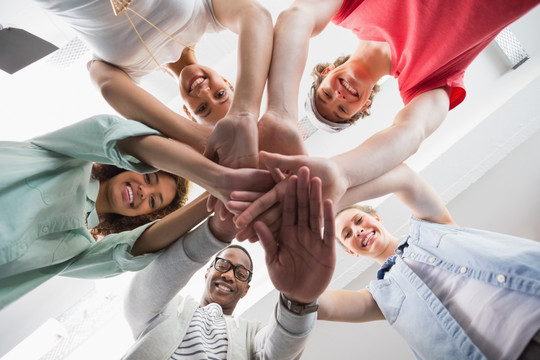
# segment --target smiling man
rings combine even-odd
[[[299,174],[289,177],[283,201],[284,219],[276,236],[263,224],[258,222],[255,227],[266,253],[266,262],[269,276],[280,295],[274,310],[269,312],[270,319],[267,325],[232,316],[237,304],[248,292],[253,272],[253,264],[249,253],[240,245],[229,245],[237,230],[232,222],[232,213],[223,221],[214,216],[197,228],[175,242],[144,270],[136,274],[126,298],[126,316],[136,341],[124,358],[129,359],[276,359],[283,360],[300,358],[308,336],[316,320],[318,296],[325,290],[332,276],[335,264],[333,207],[328,200],[323,205],[320,178],[310,179],[308,168],[302,168]],[[216,254],[205,273],[205,288],[200,301],[178,294],[197,270],[207,263],[212,254]],[[324,220],[324,237],[320,233]]]

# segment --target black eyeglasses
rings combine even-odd
[[[215,269],[221,273],[226,273],[232,268],[236,279],[242,282],[250,282],[252,275],[252,271],[249,270],[242,265],[234,265],[228,260],[220,257],[216,257],[212,265]]]

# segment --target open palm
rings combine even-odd
[[[289,299],[303,303],[309,303],[315,301],[328,285],[331,279],[335,265],[334,228],[334,220],[332,204],[330,200],[325,200],[323,209],[320,179],[316,178],[310,179],[309,168],[303,167],[298,170],[298,176],[294,175],[287,179],[287,189],[283,201],[283,218],[276,238],[264,223],[259,221],[254,224],[255,230],[265,250],[268,272],[275,288],[284,294]],[[324,223],[324,236],[320,233]]]

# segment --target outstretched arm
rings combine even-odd
[[[94,83],[98,87],[106,101],[120,114],[125,118],[138,121],[192,147],[202,154],[212,130],[210,127],[198,124],[180,115],[173,111],[149,93],[134,83],[124,71],[103,61],[96,60],[90,64],[90,75]]]
[[[271,280],[276,288],[286,298],[280,300],[269,324],[263,330],[258,332],[255,341],[255,347],[259,353],[264,353],[260,358],[279,359],[299,359],[316,318],[315,308],[313,303],[325,289],[331,279],[335,264],[335,259],[333,213],[331,201],[327,200],[322,204],[320,179],[316,178],[310,180],[309,170],[303,167],[298,174],[298,179],[295,175],[286,180],[287,189],[284,195],[283,206],[284,218],[276,238],[264,223],[256,222],[255,227],[266,254],[266,263]],[[307,305],[304,312],[299,310],[302,305],[290,307],[291,301]],[[324,214],[324,236],[321,232]]]
[[[138,272],[133,279],[125,299],[125,312],[126,318],[131,327],[134,337],[140,334],[154,317],[166,309],[167,305],[173,306],[176,314],[175,304],[171,301],[187,283],[195,272],[208,262],[211,256],[229,244],[233,239],[235,230],[230,218],[223,221],[214,216],[194,230],[185,235],[172,244],[149,265],[144,269]]]
[[[257,124],[262,96],[268,73],[272,48],[273,25],[270,13],[259,3],[253,0],[213,0],[213,7],[217,20],[226,27],[238,35],[238,62],[235,94],[229,110],[226,116],[218,122],[211,136],[205,155],[211,159],[229,167],[256,167],[258,159],[258,147]]]
[[[152,225],[143,232],[136,241],[133,246],[131,252],[134,257],[145,253],[155,252],[167,247],[206,218],[209,214],[206,208],[206,201],[208,197],[208,193],[204,193],[192,201]]]
[[[206,158],[187,145],[175,140],[156,135],[131,137],[118,141],[118,146],[123,153],[132,155],[141,161],[158,169],[181,176],[198,184],[207,190],[220,201],[226,203],[232,191],[241,189],[252,191],[264,192],[271,188],[274,183],[272,177],[268,171],[257,169],[231,169],[215,163]]]
[[[310,38],[321,32],[341,6],[342,0],[323,1],[309,0],[296,0],[289,8],[280,13],[274,28],[274,42],[271,65],[268,80],[268,109],[259,122],[260,149],[283,154],[307,154],[301,137],[297,130],[299,87],[307,58]]]
[[[353,203],[373,197],[356,197],[350,196],[348,191],[378,177],[396,167],[416,151],[424,139],[434,131],[444,119],[448,111],[448,95],[444,89],[435,89],[422,94],[409,103],[396,117],[394,124],[390,127],[375,134],[359,146],[348,152],[333,157],[329,159],[304,156],[287,156],[262,152],[259,160],[269,168],[277,168],[290,173],[295,173],[303,166],[308,166],[314,176],[320,177],[323,181],[323,197],[332,199],[337,210]],[[273,205],[271,196],[264,196],[257,200],[238,217],[236,222],[239,227],[244,227]]]
[[[397,115],[391,126],[373,135],[357,147],[350,151],[333,157],[333,161],[341,170],[348,182],[348,189],[376,178],[400,164],[416,152],[424,140],[438,128],[447,115],[449,106],[449,98],[447,92],[441,88],[428,91],[419,95],[403,108]]]
[[[365,322],[385,319],[377,304],[368,290],[364,289],[358,291],[344,290],[328,290],[323,293],[320,298],[319,303],[318,320],[350,322]]]
[[[275,154],[262,153],[261,157],[269,165],[295,173],[302,166],[307,164],[310,168],[314,169],[313,173],[321,177],[326,185],[323,189],[323,196],[334,193],[338,199],[334,208],[338,211],[355,203],[393,193],[410,208],[414,216],[433,222],[451,225],[456,225],[447,209],[435,190],[416,173],[403,163],[375,179],[348,189],[342,192],[346,188],[340,184],[344,177],[337,171],[331,160],[301,156],[283,156]],[[241,239],[252,235],[247,226],[261,216],[266,216],[279,200],[279,189],[277,185],[274,189],[254,200],[243,194],[248,203],[241,206],[235,205],[239,211],[243,211],[236,219],[237,227],[244,229],[238,235]],[[231,196],[235,198],[235,192]]]
[[[370,199],[385,195],[393,192],[401,201],[411,209],[413,215],[417,218],[427,220],[431,222],[449,225],[456,225],[444,203],[437,193],[421,176],[404,164],[401,164],[377,178],[368,182],[349,189],[343,197],[339,207],[342,208],[364,200]]]

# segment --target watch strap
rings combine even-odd
[[[287,298],[283,293],[280,293],[280,298],[282,305],[286,308],[291,312],[298,315],[302,315],[312,313],[317,311],[319,306],[317,301],[308,304],[296,302]]]

